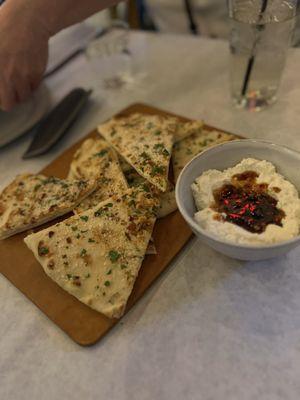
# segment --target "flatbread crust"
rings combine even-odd
[[[79,178],[84,179],[95,179],[97,182],[97,189],[91,195],[87,197],[78,205],[74,211],[76,213],[82,212],[97,205],[108,198],[118,195],[124,192],[128,187],[126,180],[122,172],[116,153],[107,142],[100,138],[88,138],[76,152],[70,167],[68,178],[73,179]]]
[[[215,145],[228,141],[236,139],[235,136],[227,133],[215,130],[214,131],[202,130],[198,130],[200,131],[195,133],[176,143],[173,148],[172,159],[174,175],[176,181],[181,171],[184,167],[191,159],[204,150]]]
[[[27,236],[24,241],[44,269],[45,273],[60,286],[83,303],[111,318],[120,318],[124,312],[127,302],[145,255],[146,249],[155,223],[157,207],[159,203],[157,193],[149,186],[145,192],[145,187],[129,188],[124,195],[112,202],[108,200],[94,208],[65,220],[51,227]]]
[[[4,239],[17,233],[33,228],[69,212],[96,188],[96,184],[95,180],[76,180],[72,181],[59,179],[55,177],[47,177],[43,175],[23,174],[16,177],[14,181],[4,189],[0,196],[0,239]]]
[[[128,117],[112,119],[98,127],[98,131],[135,170],[149,182],[164,192],[167,188],[169,166],[174,137],[174,124],[170,124],[167,119],[161,116],[155,115],[132,114]]]

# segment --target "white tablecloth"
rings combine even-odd
[[[284,257],[268,262],[245,263],[226,258],[194,239],[143,298],[101,342],[91,348],[82,348],[75,344],[4,278],[0,275],[0,400],[102,399],[123,400],[195,400],[254,400],[299,399],[300,389],[300,249],[296,249]],[[93,94],[93,102],[83,116],[56,148],[46,156],[22,162],[21,157],[29,142],[28,136],[0,151],[0,187],[4,186],[18,173],[24,171],[37,171],[96,125],[127,105],[136,101],[145,102],[193,118],[203,117],[209,124],[250,137],[265,138],[300,150],[299,130],[300,122],[300,93],[299,80],[300,50],[291,50],[277,104],[258,114],[235,110],[230,104],[228,90],[227,44],[222,41],[167,35],[132,33],[131,46],[137,66],[146,70],[147,76],[129,90],[119,90],[108,93],[101,91],[84,58],[78,58],[47,82],[55,102],[69,89],[77,85],[99,88]]]

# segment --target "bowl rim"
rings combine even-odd
[[[220,244],[225,244],[237,249],[258,250],[262,250],[275,249],[291,245],[300,241],[300,234],[294,238],[281,242],[273,244],[258,245],[246,244],[237,244],[225,239],[224,240],[213,234],[206,231],[197,224],[193,217],[190,216],[181,203],[179,196],[179,189],[184,176],[192,164],[198,159],[209,152],[213,153],[222,147],[230,147],[235,146],[241,143],[250,143],[266,145],[297,156],[300,162],[300,152],[292,149],[284,145],[277,144],[271,141],[259,139],[238,139],[216,145],[204,150],[191,159],[185,166],[182,171],[181,171],[176,183],[175,190],[176,203],[181,214],[185,220],[192,228],[196,232]]]

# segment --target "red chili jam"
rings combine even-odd
[[[267,193],[268,184],[263,183],[259,184],[256,183],[257,173],[253,171],[247,171],[243,173],[234,175],[231,180],[231,184],[225,184],[220,188],[213,192],[215,203],[212,208],[220,213],[226,215],[222,216],[223,220],[236,224],[253,233],[260,233],[264,232],[268,224],[274,224],[282,227],[282,220],[285,216],[285,212],[277,207],[277,200]]]

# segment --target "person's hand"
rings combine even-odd
[[[122,0],[86,0],[82,1],[66,0],[53,0],[49,1],[41,0],[13,0],[4,2],[0,9],[0,110],[10,111],[18,103],[24,101],[39,85],[46,67],[48,55],[48,42],[50,37],[64,28],[81,21],[94,13],[116,4]]]
[[[46,67],[48,55],[48,45],[49,35],[42,25],[35,23],[35,19],[26,18],[25,13],[12,14],[2,13],[0,7],[0,106],[0,110],[9,111],[17,104],[27,99],[30,95],[38,86],[41,80]]]

